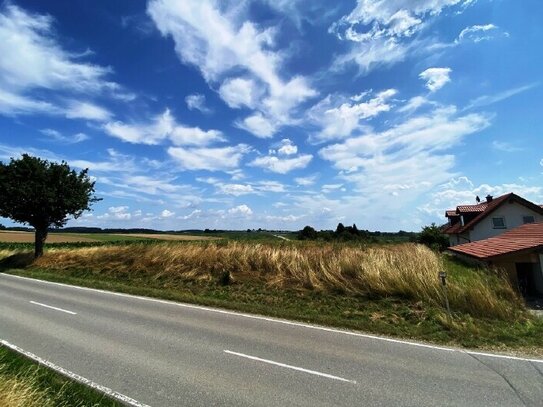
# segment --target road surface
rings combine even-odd
[[[157,406],[372,406],[543,406],[543,362],[536,360],[505,358],[400,341],[209,308],[86,289],[0,274],[0,338],[58,366],[146,405]]]

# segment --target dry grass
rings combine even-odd
[[[159,282],[165,287],[174,288],[188,281],[223,281],[226,274],[226,281],[263,283],[270,287],[306,290],[315,290],[373,297],[386,297],[393,296],[440,306],[443,302],[443,294],[437,278],[438,272],[444,269],[443,259],[423,245],[407,244],[361,248],[329,245],[301,246],[288,245],[282,246],[233,242],[229,243],[183,244],[139,244],[71,249],[51,249],[35,263],[36,267],[51,269],[72,269],[89,270],[96,274],[124,280],[135,279]],[[449,299],[454,310],[477,316],[512,320],[524,313],[520,300],[506,279],[496,274],[475,272],[467,278],[450,278]]]
[[[56,404],[48,393],[48,390],[41,387],[37,369],[33,367],[22,370],[15,376],[9,370],[9,362],[5,359],[0,358],[0,406],[7,407],[30,407],[55,406]]]

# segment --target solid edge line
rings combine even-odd
[[[515,360],[539,363],[543,363],[543,359],[536,359],[519,357],[489,353],[481,353],[473,351],[427,344],[396,339],[375,335],[343,330],[282,319],[249,314],[204,306],[166,300],[129,294],[124,293],[56,282],[20,276],[12,274],[0,273],[1,276],[7,276],[39,283],[55,285],[75,289],[97,292],[109,295],[137,299],[145,301],[165,304],[223,314],[276,323],[341,334],[358,337],[383,341],[417,347],[458,353],[473,354],[489,357]]]
[[[86,378],[61,367],[19,347],[7,341],[0,339],[0,345],[4,346],[37,362],[53,370],[62,375],[79,383],[92,388],[108,396],[128,405],[136,407],[150,407],[150,406],[139,402],[127,396],[112,390],[112,389],[96,383]]]
[[[265,359],[258,357],[232,351],[228,350],[224,350],[223,352],[229,354],[245,358],[252,360],[261,362],[302,372],[331,379],[349,383],[356,384],[356,381],[347,379],[337,376],[325,373],[307,369],[286,364]]]
[[[41,303],[33,301],[28,301],[32,304],[47,308],[70,314],[73,315],[77,315],[77,313],[72,311],[71,311],[56,307]]]

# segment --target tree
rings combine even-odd
[[[431,225],[423,227],[422,230],[418,236],[417,242],[425,245],[433,249],[442,251],[446,249],[449,245],[449,240],[447,236],[443,234],[441,228],[434,223],[431,224]]]
[[[338,223],[335,233],[337,234],[341,234],[345,232],[345,227],[342,223]]]
[[[301,240],[313,240],[317,239],[318,235],[318,233],[313,227],[309,226],[305,226],[302,230],[298,232],[298,239]]]
[[[66,162],[56,163],[23,154],[21,159],[11,159],[9,164],[0,163],[0,216],[11,219],[20,223],[27,223],[35,229],[35,258],[43,256],[43,246],[50,227],[61,227],[65,225],[69,216],[77,218],[85,211],[90,209],[91,204],[100,200],[94,196],[94,188],[95,182],[91,180],[87,168],[78,173],[70,168]]]

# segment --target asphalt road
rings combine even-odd
[[[246,315],[215,309],[140,298],[68,286],[0,274],[0,338],[68,370],[148,405],[157,406],[360,406],[543,406],[543,363],[536,360],[509,359],[455,350],[424,346],[267,318]]]

